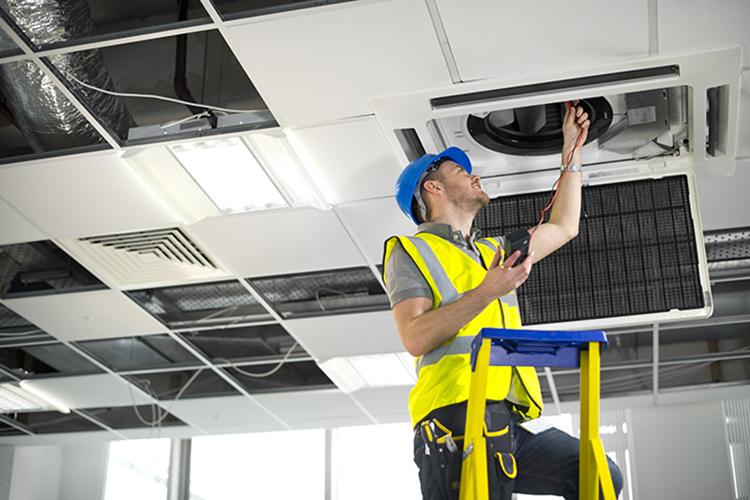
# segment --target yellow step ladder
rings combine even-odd
[[[484,427],[485,399],[489,366],[580,367],[581,392],[580,418],[579,499],[584,500],[598,500],[600,486],[605,500],[615,500],[614,488],[599,432],[600,358],[600,348],[608,346],[604,331],[542,331],[484,328],[472,343],[472,375],[467,410],[459,500],[489,500],[489,491],[486,446]]]

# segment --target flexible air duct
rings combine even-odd
[[[33,62],[21,61],[0,66],[0,85],[6,97],[7,105],[14,115],[18,126],[34,152],[40,152],[67,148],[101,142],[101,137],[91,125],[60,92],[53,83]],[[83,0],[0,0],[0,7],[6,12],[37,47],[84,37],[95,34],[87,3]],[[112,81],[100,52],[96,49],[70,54],[54,56],[49,59],[61,72],[97,87],[112,89]],[[86,103],[96,116],[116,135],[125,137],[132,120],[122,101],[116,97],[97,92],[82,89]]]

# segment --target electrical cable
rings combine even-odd
[[[129,98],[135,98],[152,99],[175,103],[195,107],[211,110],[229,113],[243,113],[266,112],[266,109],[239,109],[227,108],[186,101],[174,98],[152,94],[128,93],[111,91],[91,85],[80,80],[70,73],[64,72],[65,76],[81,86],[104,94],[120,97]]]
[[[325,307],[324,307],[320,297],[320,291],[327,291],[335,293],[345,297],[347,296],[347,294],[338,290],[326,287],[321,287],[316,290],[315,294],[316,300],[321,310],[322,311],[326,311]]]
[[[224,358],[215,358],[215,361],[228,363],[232,368],[243,375],[254,378],[263,378],[271,376],[281,369],[291,355],[294,350],[299,344],[298,342],[294,342],[294,343],[277,365],[273,368],[265,372],[258,373],[246,372],[230,361]]]
[[[175,404],[189,387],[202,372],[206,368],[199,368],[178,391],[175,397],[167,408],[163,409],[163,414],[161,411],[162,409],[159,405],[157,413],[160,415],[151,421],[146,420],[140,413],[132,395],[132,385],[128,383],[133,407],[139,420],[147,426],[154,427],[161,424],[161,423],[171,412]],[[156,395],[152,390],[150,386],[150,381],[137,379],[142,382],[153,399],[157,400]]]
[[[565,164],[565,168],[552,187],[552,193],[548,203],[540,212],[540,218],[535,228],[535,232],[540,227],[544,220],[546,213],[552,206],[559,192],[559,185],[568,173],[568,169],[573,158],[576,149],[582,147],[583,143],[585,140],[584,135],[579,132],[576,137],[573,148],[572,147],[566,158]],[[570,102],[566,101],[565,105],[568,111],[575,113],[575,107],[570,104]]]
[[[41,333],[45,333],[40,329],[35,329],[37,330],[32,330],[19,332],[15,333],[0,333],[0,337],[19,337],[28,336]]]

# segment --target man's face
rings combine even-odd
[[[490,200],[489,196],[483,191],[479,176],[469,174],[459,165],[452,161],[446,161],[439,167],[439,175],[437,180],[442,184],[446,191],[447,200],[453,204],[464,210],[477,212],[477,211],[488,204]]]

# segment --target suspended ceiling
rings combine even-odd
[[[180,34],[189,34],[190,53],[231,57],[231,70],[189,57],[188,76],[197,98],[242,108],[263,106],[274,118],[260,127],[283,132],[332,209],[298,208],[189,220],[135,171],[126,154],[134,147],[89,112],[83,94],[63,79],[56,81],[60,94],[72,102],[94,129],[96,151],[73,154],[63,148],[37,158],[7,155],[0,169],[0,246],[45,241],[77,262],[101,284],[98,289],[4,295],[1,331],[34,330],[27,339],[10,339],[36,372],[9,366],[0,369],[0,382],[26,377],[73,406],[74,416],[55,427],[56,415],[19,418],[20,429],[0,422],[0,442],[52,442],[59,432],[82,430],[109,438],[144,436],[153,431],[132,417],[108,416],[102,408],[128,408],[136,404],[150,420],[155,406],[170,413],[161,435],[182,435],[406,421],[406,386],[370,387],[345,395],[314,364],[330,358],[401,352],[400,342],[383,300],[378,269],[385,237],[413,230],[390,196],[400,167],[367,103],[369,98],[484,78],[500,78],[590,67],[615,61],[732,45],[743,46],[743,86],[735,174],[730,177],[699,177],[697,182],[703,228],[707,231],[750,226],[745,193],[750,183],[750,40],[744,21],[750,14],[746,2],[639,1],[620,11],[607,10],[594,1],[578,1],[577,20],[587,26],[586,37],[565,36],[556,4],[544,8],[513,6],[512,16],[487,0],[467,7],[455,0],[362,0],[354,2],[267,2],[251,11],[248,2],[192,2],[187,21],[173,22],[173,5],[154,8],[145,21],[127,12],[117,13],[124,22],[107,19],[108,9],[91,9],[97,25],[96,36],[39,47],[19,47],[11,34],[0,32],[0,65],[24,63],[43,68],[49,58],[98,48],[109,62],[117,90],[170,93],[169,68],[153,72]],[[128,282],[88,257],[77,243],[84,238],[178,228],[216,267],[212,275],[168,272]],[[747,285],[719,291],[734,301],[710,321],[671,331],[680,344],[670,355],[678,367],[687,356],[744,350],[750,330]],[[258,283],[355,269],[369,277],[371,298],[353,310],[335,310],[336,294],[314,293],[300,316],[289,316]],[[637,374],[605,395],[653,394],[652,324],[617,334],[608,361],[615,371]],[[227,303],[197,306],[198,314],[178,316],[191,308],[172,305],[176,317],[162,315],[142,297],[169,296],[165,291],[218,284]],[[287,361],[290,371],[265,385],[253,383],[224,360],[226,344],[245,338],[241,352],[252,354],[231,360],[247,371],[262,372],[278,363],[295,341],[299,343]],[[188,109],[128,99],[128,108],[139,126],[186,117]],[[747,390],[741,358],[724,360],[724,380],[707,382],[723,395]],[[541,377],[549,405],[576,398],[570,387],[576,374],[552,372],[553,391],[546,376]],[[70,361],[55,368],[42,360],[44,350],[64,349],[87,366]],[[717,371],[703,365],[704,377],[686,378],[682,390],[694,396]],[[263,355],[254,325],[272,325],[280,335],[270,337]],[[194,385],[177,402],[169,398],[195,373]],[[141,354],[142,364],[122,362],[123,349]],[[669,329],[661,329],[662,349],[669,353]],[[734,325],[714,339],[715,323]],[[524,36],[529,32],[558,34],[556,39]],[[228,76],[224,84],[212,80],[219,70]],[[661,390],[668,392],[674,377],[666,377]],[[206,324],[189,322],[213,315]],[[551,53],[550,45],[568,47]]]

